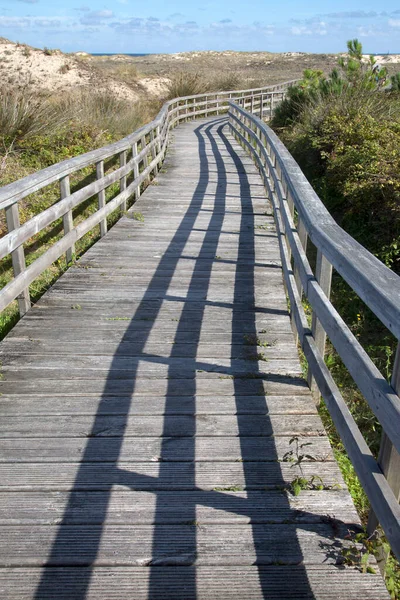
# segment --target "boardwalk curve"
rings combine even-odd
[[[134,206],[136,218],[125,217],[72,267],[13,330],[2,345],[1,456],[2,553],[0,574],[2,598],[213,598],[218,597],[273,598],[388,598],[380,577],[337,568],[343,536],[359,521],[342,479],[307,386],[302,377],[283,288],[279,248],[273,217],[256,167],[229,134],[225,118],[185,124],[174,132],[174,141],[158,180]],[[320,477],[326,490],[309,490],[296,497],[281,489],[299,475]],[[294,435],[310,444],[302,470],[283,460],[293,447],[289,441]]]
[[[314,290],[302,271],[290,272],[285,239],[291,226],[282,203],[293,190],[279,158],[272,166],[257,147],[258,139],[273,157],[275,139],[263,136],[263,124],[244,109],[263,114],[263,91],[231,105],[229,119],[221,114],[221,99],[195,101],[209,117],[182,124],[169,135],[169,150],[162,165],[144,149],[165,150],[167,140],[145,131],[128,141],[143,140],[137,152],[144,170],[135,172],[136,181],[156,169],[157,177],[129,211],[28,311],[29,292],[19,296],[21,312],[26,314],[1,344],[2,380],[0,384],[0,596],[6,600],[93,599],[201,599],[238,597],[260,599],[388,599],[382,577],[343,565],[342,547],[349,547],[348,532],[359,530],[360,522],[316,410],[314,396],[302,374],[293,328],[294,322],[318,384],[329,400],[330,383],[318,359],[321,346],[316,323],[309,332],[290,281]],[[372,498],[382,491],[383,510],[376,503],[378,518],[391,528],[395,548],[397,509],[375,462],[369,463],[377,483],[369,484]],[[19,287],[25,272],[18,244],[28,233],[29,223],[1,242],[13,255]],[[119,170],[110,179],[120,180],[122,201],[133,184],[123,179],[129,171]],[[56,164],[51,175],[38,174],[33,186],[52,177],[66,177]],[[176,106],[177,114],[190,115],[188,102]],[[122,156],[121,168],[136,160],[134,153]],[[107,212],[98,187],[90,190],[99,193],[100,218]],[[301,477],[304,488],[298,496],[292,493]],[[101,162],[109,149],[101,149],[94,158]],[[112,151],[127,153],[125,141]],[[72,198],[64,184],[64,204]],[[12,210],[4,191],[0,201]],[[304,222],[299,198],[293,200]],[[398,399],[391,387],[393,412]],[[397,309],[388,302],[385,316]],[[14,198],[26,192],[12,187]],[[292,314],[288,310],[286,291],[291,299]],[[280,177],[271,183],[276,168]]]

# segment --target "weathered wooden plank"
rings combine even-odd
[[[25,339],[10,338],[0,351],[0,356],[6,356],[12,353],[12,356],[42,355],[58,353],[59,356],[81,356],[85,355],[114,357],[118,356],[131,357],[139,357],[143,351],[148,355],[153,356],[169,357],[173,353],[174,358],[206,358],[221,356],[232,359],[247,359],[256,360],[259,355],[263,355],[268,360],[280,359],[297,360],[298,356],[291,339],[287,341],[278,340],[272,345],[259,346],[255,345],[220,343],[216,340],[210,345],[185,342],[165,343],[160,347],[160,343],[145,343],[124,341],[118,340],[113,343],[97,341],[95,349],[91,340],[65,343],[60,347],[59,341],[55,342]]]
[[[102,342],[108,342],[134,343],[138,342],[151,344],[156,343],[160,335],[166,344],[172,344],[176,342],[177,325],[176,317],[160,320],[157,324],[157,328],[152,328],[149,324],[148,317],[139,318],[135,321],[135,325],[127,328],[126,322],[131,320],[123,312],[116,310],[114,314],[99,320],[97,324],[97,329],[92,329],[85,335],[89,328],[82,328],[83,322],[76,323],[74,328],[74,322],[68,323],[68,329],[61,328],[56,319],[47,321],[42,319],[25,323],[23,334],[20,329],[13,332],[10,336],[17,341],[22,341],[26,338],[34,342],[42,340],[44,342],[56,338],[61,342],[72,342],[89,341],[95,344]],[[244,335],[255,335],[259,336],[263,344],[273,343],[280,334],[280,327],[287,335],[291,335],[289,322],[276,321],[278,323],[264,321],[262,329],[258,329],[254,334],[254,326],[245,323],[238,327],[239,331],[232,334],[227,327],[221,326],[211,329],[212,322],[199,333],[199,328],[189,322],[182,322],[179,327],[179,343],[193,343],[193,331],[199,335],[199,345],[206,344],[221,344],[228,343],[231,336],[235,344],[240,344],[243,340]]]
[[[137,600],[160,600],[167,597],[179,600],[208,600],[212,597],[229,600],[232,596],[232,592],[239,597],[251,600],[258,600],[268,594],[269,600],[357,600],[361,597],[366,600],[388,600],[389,596],[382,580],[372,575],[364,575],[355,570],[347,569],[344,578],[343,571],[332,565],[287,566],[283,566],[223,567],[156,567],[145,569],[123,567],[115,569],[109,567],[87,568],[51,568],[46,571],[46,581],[41,587],[42,600],[53,600],[55,586],[60,600],[70,600],[80,598],[84,592],[87,600],[97,600],[102,597],[112,600],[119,600],[127,598],[134,588]],[[0,569],[0,590],[4,592],[5,600],[25,600],[32,598],[40,581],[41,570],[36,568]]]
[[[98,600],[103,597],[112,600],[122,600],[130,597],[135,589],[135,600],[159,600],[167,598],[178,600],[208,600],[212,598],[231,600],[233,594],[240,598],[255,600],[266,597],[270,600],[357,600],[389,600],[389,596],[382,579],[370,574],[364,574],[352,569],[339,569],[334,565],[266,566],[230,566],[225,565],[221,567],[151,567],[146,569],[123,567],[72,568],[68,567],[47,569],[44,583],[40,586],[41,600],[53,600],[55,588],[59,600],[76,600],[84,596],[87,600]],[[33,598],[43,572],[37,568],[10,568],[0,570],[0,587],[4,600],[25,600]]]
[[[0,381],[0,393],[6,395],[41,394],[59,396],[83,396],[94,395],[103,397],[112,396],[153,396],[158,394],[173,396],[187,396],[191,378],[181,379],[150,378],[126,379],[113,379],[107,380],[100,377],[99,373],[92,379],[62,379],[38,378],[39,372],[34,379],[30,378],[23,380],[18,379],[7,381]],[[292,395],[309,394],[309,389],[303,378],[278,376],[270,379],[237,377],[215,373],[215,377],[200,378],[201,374],[196,373],[196,388],[190,389],[200,396],[213,394],[225,396],[272,395]]]
[[[136,463],[119,461],[117,466],[111,462],[101,463],[0,463],[0,491],[33,490],[108,490],[116,486],[127,486],[134,490],[192,490],[196,488],[205,490],[230,491],[275,489],[290,485],[295,478],[301,476],[307,478],[318,477],[316,485],[321,484],[325,487],[346,489],[337,463],[329,461],[304,463],[301,468],[288,462],[222,462],[218,463],[206,462],[165,462],[160,475],[160,462]]]
[[[263,414],[316,414],[316,409],[311,399],[307,394],[300,396],[289,395],[283,396],[256,396],[238,395],[220,396],[216,394],[208,396],[140,396],[136,394],[125,396],[86,396],[82,395],[64,396],[51,395],[47,396],[41,394],[35,395],[25,395],[0,396],[0,415],[8,416],[13,415],[24,415],[95,414],[126,414],[128,403],[130,415],[141,414],[161,415],[166,414]]]
[[[40,437],[4,438],[0,439],[0,462],[77,462],[84,457],[87,462],[113,462],[117,454],[122,461],[137,462],[175,462],[194,461],[198,462],[247,461],[270,461],[296,459],[295,447],[290,442],[293,437],[246,437],[244,433],[239,437],[201,437],[197,435],[195,439],[191,437],[154,438],[150,437],[130,438],[129,432],[122,445],[119,438],[106,437],[90,438],[90,444],[85,444],[81,437],[69,437],[69,431],[65,431],[66,437]],[[299,444],[307,444],[307,455],[319,460],[333,460],[333,454],[326,436],[317,437],[303,434],[299,439]],[[299,450],[299,454],[304,454],[305,450]]]
[[[137,415],[129,418],[117,415],[107,415],[97,416],[94,425],[92,416],[76,415],[59,415],[56,419],[52,416],[3,416],[0,422],[0,437],[77,437],[82,438],[105,437],[160,436],[164,437],[201,436],[266,436],[275,435],[296,436],[323,435],[323,429],[319,415],[297,415],[295,419],[290,415],[210,415],[202,414],[197,416],[189,415],[167,415],[159,416]]]
[[[107,524],[185,524],[195,521],[201,524],[224,523],[327,523],[326,514],[335,515],[340,513],[341,521],[353,527],[359,524],[359,518],[347,490],[313,491],[304,490],[299,497],[284,491],[221,492],[215,491],[170,492],[164,491],[159,493],[116,490],[110,494],[106,518],[104,514],[104,493],[100,492],[12,492],[0,493],[0,525],[56,525],[60,523],[82,525],[95,524],[100,525],[106,520]]]
[[[37,375],[44,378],[47,371],[49,377],[67,379],[76,377],[85,378],[95,377],[97,372],[100,377],[111,379],[144,376],[176,378],[193,377],[197,371],[199,378],[220,374],[235,376],[246,376],[276,374],[289,376],[301,375],[301,369],[298,359],[265,359],[256,360],[208,358],[198,360],[183,358],[150,356],[143,352],[140,357],[110,356],[102,356],[100,361],[97,355],[67,356],[55,357],[51,355],[18,355],[3,354],[2,359],[2,371],[4,381],[11,381],[17,376],[20,380]]]
[[[250,526],[236,524],[198,524],[193,522],[185,525],[157,525],[157,534],[154,542],[154,527],[138,524],[133,527],[126,525],[63,525],[63,534],[57,538],[57,527],[45,526],[8,526],[3,529],[3,544],[0,548],[0,563],[1,567],[24,566],[60,566],[64,564],[71,566],[135,566],[139,567],[156,566],[246,565],[299,564],[336,564],[341,556],[341,549],[350,545],[344,538],[348,530],[338,522],[335,536],[333,527],[329,524],[303,524],[299,527],[292,524],[254,524]],[[93,557],[93,547],[99,539],[97,554]],[[54,543],[56,548],[51,551]]]

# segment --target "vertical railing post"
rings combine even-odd
[[[161,126],[157,125],[156,130],[156,137],[157,141],[156,146],[157,150],[157,154],[161,154],[162,144],[160,137],[160,127]]]
[[[270,121],[272,118],[273,112],[274,98],[274,94],[275,93],[271,92],[270,97]]]
[[[122,167],[126,166],[127,160],[127,151],[125,150],[120,153],[120,167]],[[127,184],[127,176],[125,175],[121,177],[120,182],[120,193],[124,192],[126,190]],[[126,212],[127,208],[127,199],[125,199],[121,204],[121,213]]]
[[[26,267],[24,251],[23,245],[21,245],[11,253],[14,278],[25,271]],[[8,231],[10,232],[20,227],[19,210],[18,203],[15,203],[5,209]],[[17,298],[18,301],[19,311],[21,317],[29,311],[31,304],[30,300],[29,287],[26,287]]]
[[[250,111],[253,115],[254,111],[254,94],[252,91],[251,96]]]
[[[157,169],[161,168],[162,158],[161,153],[162,149],[162,145],[160,137],[161,133],[160,132],[160,127],[161,126],[157,125],[155,131],[156,145],[156,149],[157,165]]]
[[[156,146],[154,143],[151,148],[151,151],[152,161],[154,161],[157,155],[157,151]],[[150,138],[152,144],[156,138],[154,129],[152,129],[150,133]],[[153,171],[155,177],[158,173],[158,167],[156,164]]]
[[[135,180],[139,177],[139,165],[136,159],[133,166],[134,181]],[[132,157],[133,159],[137,157],[138,153],[138,143],[136,142],[135,141],[132,147]],[[135,196],[136,200],[140,197],[141,193],[140,184],[136,189]]]
[[[146,170],[148,166],[148,156],[147,151],[146,151],[142,160],[143,160],[144,171],[145,170]],[[143,151],[146,147],[147,145],[146,140],[146,136],[144,135],[141,139],[141,151]],[[150,174],[148,174],[148,175],[146,178],[148,183],[150,183]]]
[[[302,219],[299,217],[298,225],[297,226],[297,230],[300,242],[305,253],[307,251],[308,235],[306,228]],[[302,298],[303,289],[302,287],[299,268],[295,264],[294,271],[294,275],[297,288],[300,298]]]
[[[100,160],[100,161],[96,163],[96,174],[98,181],[104,177],[104,160]],[[106,203],[105,190],[103,189],[98,192],[98,205],[99,209],[103,208]],[[100,236],[103,237],[107,232],[107,218],[105,218],[100,221]]]
[[[378,463],[385,476],[388,483],[398,501],[400,501],[400,456],[385,432],[382,432],[381,442],[378,459]],[[398,396],[400,393],[400,342],[397,347],[391,380],[391,385]],[[367,531],[370,536],[374,533],[379,524],[376,515],[371,508],[368,520]],[[381,547],[377,558],[379,567],[383,572],[388,556]]]
[[[260,119],[264,118],[263,117],[263,108],[264,98],[264,94],[261,94],[260,97]]]
[[[317,253],[317,258],[315,275],[320,287],[329,300],[331,290],[332,272],[332,266],[323,254],[319,247]],[[312,318],[312,336],[314,337],[316,345],[322,357],[325,355],[326,337],[326,332],[313,311]],[[316,383],[309,369],[308,376],[308,383],[313,396],[317,404],[319,404],[320,394]]]
[[[70,188],[70,183],[69,174],[60,179],[60,195],[61,199],[63,199],[71,195]],[[74,228],[73,221],[73,216],[72,209],[69,209],[68,212],[63,215],[63,221],[64,235],[66,235]],[[68,264],[72,261],[75,254],[75,244],[71,244],[71,245],[66,251],[66,263]]]

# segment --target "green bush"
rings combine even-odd
[[[273,128],[281,128],[290,126],[296,123],[305,108],[315,97],[323,79],[323,75],[322,71],[308,69],[303,72],[303,79],[297,84],[289,87],[286,97],[277,107],[274,112],[272,123]]]
[[[348,53],[346,57],[339,57],[337,68],[333,69],[328,78],[321,71],[306,69],[303,74],[303,79],[288,90],[287,98],[276,108],[272,122],[273,127],[287,127],[294,124],[303,118],[303,112],[307,110],[314,111],[316,105],[328,105],[333,98],[345,97],[357,98],[361,93],[362,101],[366,99],[365,92],[376,92],[383,88],[387,82],[388,74],[386,68],[379,68],[376,59],[371,55],[367,61],[363,58],[361,43],[355,39],[347,42]],[[396,83],[391,83],[395,87]]]
[[[47,97],[40,96],[26,91],[20,91],[3,87],[0,91],[0,137],[4,140],[20,140],[30,136],[50,131],[60,124],[65,123],[65,116],[62,116],[56,108],[51,106]]]
[[[100,131],[106,131],[112,135],[121,137],[133,132],[144,123],[154,117],[150,110],[153,105],[139,102],[132,103],[122,99],[107,91],[94,91],[86,89],[80,91],[76,91],[59,99],[53,99],[54,106],[60,114],[68,115],[71,120],[81,126],[85,126]]]
[[[229,71],[222,74],[217,78],[210,83],[209,88],[214,91],[229,91],[237,89],[241,87],[241,83],[242,79],[239,73],[235,71]]]
[[[205,93],[210,90],[210,84],[200,73],[190,73],[180,72],[173,76],[169,83],[167,85],[167,93],[166,98],[171,99]]]
[[[400,272],[400,75],[393,77],[389,89],[386,69],[378,71],[374,59],[364,60],[361,45],[356,39],[348,42],[348,55],[340,59],[337,66],[327,78],[318,72],[305,71],[303,80],[289,90],[287,98],[275,112],[272,124],[303,170],[327,208],[343,228],[393,270]],[[386,379],[390,381],[397,341],[338,274],[334,273],[332,284],[332,303]],[[326,362],[347,404],[372,452],[378,456],[381,437],[381,429],[378,420],[369,407],[335,350],[328,340]],[[326,407],[322,404],[320,411],[345,479],[364,523],[367,519],[369,504],[346,454]],[[394,599],[400,586],[400,570],[398,564],[391,555],[386,572],[386,582]]]
[[[385,69],[376,74],[375,61],[372,57],[367,62],[362,59],[362,47],[356,39],[348,42],[349,55],[339,60],[338,69],[334,69],[328,79],[320,72],[306,71],[301,82],[289,90],[287,98],[277,110],[272,121],[272,126],[280,130],[280,134],[330,210],[346,230],[390,267],[400,272],[400,154],[398,150],[400,143],[400,94],[392,90],[390,94],[383,90],[388,77]]]

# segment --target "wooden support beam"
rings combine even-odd
[[[157,150],[156,145],[152,145],[151,150],[151,154],[153,162],[154,161],[157,155]],[[155,139],[155,133],[153,129],[150,133],[150,140],[152,143]],[[155,165],[153,171],[154,176],[156,176],[158,173],[158,167],[159,166]],[[188,112],[187,109],[187,103],[186,106],[186,112]]]
[[[332,275],[332,266],[318,247],[317,255],[316,272],[315,271],[316,278],[322,290],[328,299],[330,298]],[[325,355],[326,337],[326,333],[324,329],[314,313],[312,314],[312,334],[315,340],[316,346],[322,357]],[[308,372],[308,383],[315,401],[319,404],[320,397],[320,393],[314,378],[312,376],[311,371]]]
[[[126,150],[120,153],[120,167],[122,167],[126,166],[127,158],[127,152]],[[127,186],[127,177],[125,174],[120,180],[120,192],[126,191],[125,190]],[[127,200],[124,200],[121,205],[121,211],[122,213],[126,212],[127,208]]]
[[[378,463],[384,475],[398,502],[400,501],[400,456],[387,435],[384,430],[382,433],[380,449],[378,459]],[[398,344],[392,373],[391,384],[396,393],[400,395],[400,344]],[[369,535],[373,535],[379,525],[379,522],[373,510],[371,508],[368,520],[367,530]],[[382,572],[384,571],[388,556],[381,548],[377,561]]]
[[[69,175],[68,175],[60,179],[60,190],[61,200],[71,195],[70,187],[70,182]],[[73,213],[71,208],[67,213],[63,215],[63,219],[64,235],[66,235],[74,228],[73,221]],[[75,254],[75,244],[72,244],[70,248],[67,249],[66,254],[66,261],[68,265],[72,261]]]
[[[104,178],[104,160],[100,160],[100,161],[96,163],[96,175],[98,180]],[[105,190],[100,190],[98,193],[98,208],[101,209],[105,206],[106,202]],[[107,232],[107,220],[105,217],[100,223],[100,236],[103,237]]]
[[[23,245],[21,245],[11,253],[14,278],[25,271],[26,267],[24,249]],[[18,202],[10,206],[5,209],[8,231],[10,232],[18,229],[20,225],[19,211]],[[28,286],[17,297],[20,316],[22,317],[31,307],[29,288]]]
[[[146,135],[144,135],[141,139],[141,150],[143,150],[146,148],[147,144],[146,139]],[[144,169],[147,169],[148,165],[148,155],[146,152],[143,158],[143,165]],[[147,178],[147,182],[150,183],[150,173]]]
[[[133,168],[134,180],[136,180],[139,176],[139,165],[137,161],[135,161],[134,164]],[[139,143],[135,142],[132,147],[132,157],[135,158],[138,154],[138,144]],[[136,190],[135,195],[136,200],[140,197],[141,193],[141,189],[139,184]]]
[[[297,230],[301,244],[306,253],[307,248],[308,238],[308,234],[303,221],[300,217],[297,227]],[[295,280],[298,291],[300,298],[302,298],[302,294],[303,290],[301,282],[300,272],[298,267],[299,266],[295,265],[294,270]]]

